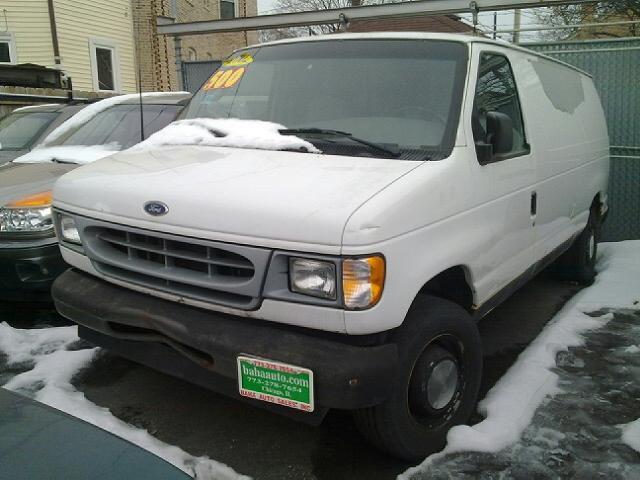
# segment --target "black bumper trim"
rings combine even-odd
[[[395,343],[361,346],[345,343],[346,336],[335,334],[333,340],[324,332],[285,326],[266,321],[228,315],[196,308],[165,300],[117,286],[72,268],[54,282],[52,293],[58,312],[80,325],[79,333],[83,338],[132,360],[219,392],[248,401],[257,406],[313,423],[320,422],[328,408],[354,409],[379,404],[390,395],[398,363],[398,351]],[[237,391],[237,370],[236,359],[239,354],[246,354],[309,368],[314,372],[316,412],[309,414],[241,397]]]
[[[0,300],[7,301],[51,301],[50,292],[51,284],[58,275],[68,268],[61,255],[58,244],[51,244],[31,246],[20,248],[0,248]]]

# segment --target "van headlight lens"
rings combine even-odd
[[[293,292],[299,293],[316,297],[336,300],[336,268],[334,263],[310,259],[296,258],[290,258],[289,263],[290,287]]]
[[[4,206],[0,207],[0,232],[5,233],[18,233],[49,232],[53,233],[53,225],[51,205],[52,198],[50,190],[18,199]]]
[[[73,217],[63,214],[59,214],[59,233],[62,240],[68,242],[80,245],[82,244],[80,237],[79,232]]]
[[[382,294],[385,278],[385,259],[381,256],[369,256],[371,257],[353,258],[348,258],[343,261],[342,270],[344,303],[346,308],[352,310],[359,310],[369,308],[375,305],[379,300]]]

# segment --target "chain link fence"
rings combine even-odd
[[[213,60],[208,60],[204,61],[182,61],[183,89],[191,93],[195,93],[200,87],[213,73],[221,65],[221,61]]]

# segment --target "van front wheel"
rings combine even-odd
[[[391,397],[383,404],[354,411],[354,417],[359,430],[370,442],[382,450],[400,458],[413,461],[421,459],[445,447],[447,431],[452,427],[466,422],[475,409],[482,373],[482,356],[481,343],[475,323],[464,309],[453,303],[434,296],[423,295],[416,299],[395,339],[399,350],[400,366]]]

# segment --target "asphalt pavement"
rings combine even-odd
[[[164,442],[178,446],[193,455],[206,455],[256,479],[336,480],[345,479],[390,479],[412,465],[386,456],[368,445],[356,430],[349,412],[331,411],[320,427],[310,427],[227,398],[199,387],[103,352],[93,364],[75,379],[74,384],[95,404],[110,409],[114,415],[129,423],[145,429]],[[479,326],[485,349],[482,395],[487,392],[509,367],[521,351],[534,339],[553,316],[581,287],[541,275],[525,286],[481,321]],[[51,309],[44,306],[35,307],[0,305],[0,318],[19,328],[38,328],[65,323]],[[473,421],[481,421],[479,415]]]

